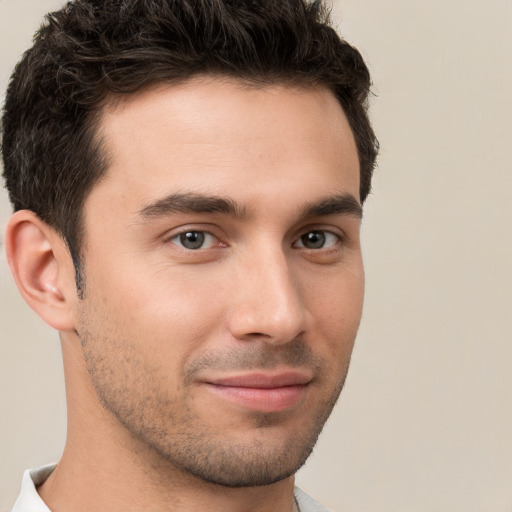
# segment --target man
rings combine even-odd
[[[26,472],[14,511],[257,511],[326,510],[294,486],[293,475],[307,458],[342,389],[361,314],[364,280],[359,235],[362,205],[369,191],[377,144],[365,111],[370,78],[360,54],[334,33],[320,4],[295,0],[263,1],[193,0],[76,0],[50,16],[16,69],[7,94],[3,124],[4,177],[15,211],[6,230],[7,255],[16,283],[28,304],[61,335],[68,405],[68,439],[59,464]]]

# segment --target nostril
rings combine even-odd
[[[259,338],[257,339],[264,338],[270,338],[271,336],[267,334],[259,332],[253,332],[251,333],[247,333],[246,337],[249,338]]]

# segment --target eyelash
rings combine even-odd
[[[313,251],[318,251],[328,249],[332,249],[337,245],[343,243],[344,237],[331,231],[323,229],[310,229],[302,234],[292,245],[293,248],[305,249]],[[197,229],[189,229],[176,234],[166,240],[178,246],[187,251],[192,251],[194,252],[214,248],[215,244],[213,244],[209,247],[203,247],[205,241],[209,236],[219,242],[217,246],[224,247],[228,245],[221,242],[215,235],[208,231]],[[311,235],[318,236],[320,233],[320,242],[323,237],[323,243],[321,247],[313,248],[305,246],[306,237]],[[191,234],[200,235],[198,247],[193,248],[184,246],[184,237]],[[327,248],[325,245],[330,238],[331,242]],[[315,242],[313,238],[310,237],[310,241]],[[191,243],[194,243],[193,238]]]
[[[193,248],[185,247],[182,242],[184,237],[190,234],[197,234],[202,235],[198,238],[204,242],[205,237],[211,237],[214,239],[218,240],[218,237],[209,232],[205,230],[199,230],[189,229],[191,230],[186,230],[176,234],[169,238],[168,241],[177,245],[186,250],[193,251],[197,251],[202,249],[205,250],[201,242],[201,247]],[[226,244],[220,243],[221,246],[226,246]],[[179,244],[174,241],[180,241],[180,244]],[[210,246],[205,249],[211,248]]]
[[[327,230],[318,229],[314,229],[303,233],[293,245],[296,247],[312,250],[332,249],[335,246],[342,242],[342,237],[332,232]],[[307,237],[310,235],[319,236],[317,235],[321,234],[324,241],[322,247],[316,248],[306,247],[304,244],[306,236]],[[326,248],[325,244],[330,237],[332,243]],[[302,245],[297,246],[298,243],[301,243]]]

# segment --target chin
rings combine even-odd
[[[170,434],[165,445],[153,446],[166,462],[183,473],[208,483],[229,488],[254,487],[271,485],[288,478],[296,473],[309,457],[314,447],[328,415],[308,421],[304,418],[290,417],[285,420],[280,414],[263,414],[254,416],[251,426],[242,433],[240,430],[213,434],[211,429],[195,429],[193,436],[191,431]]]
[[[252,447],[231,446],[222,450],[218,448],[212,450],[208,457],[197,457],[192,465],[190,458],[180,469],[205,482],[220,486],[231,488],[254,487],[271,485],[288,478],[296,473],[300,467],[304,464],[311,453],[316,439],[304,446],[290,446],[292,441],[278,449],[274,446],[265,447],[255,443]]]

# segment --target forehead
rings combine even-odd
[[[196,192],[219,195],[245,195],[244,200],[256,194],[267,194],[278,190],[297,197],[298,201],[307,202],[311,193],[330,195],[335,187],[337,192],[349,192],[358,198],[359,184],[359,165],[354,138],[340,104],[330,91],[322,87],[292,87],[280,84],[255,87],[234,80],[213,78],[197,78],[184,83],[155,87],[137,94],[117,99],[105,108],[100,121],[100,131],[111,164],[106,176],[90,194],[122,199],[124,209],[133,212],[146,202],[172,192]]]

